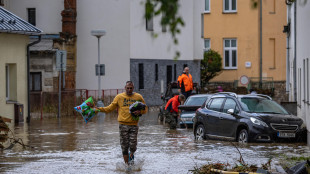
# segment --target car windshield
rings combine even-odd
[[[184,105],[196,106],[200,106],[206,101],[208,97],[206,96],[202,96],[200,97],[189,97],[186,101]]]
[[[240,98],[237,100],[239,100],[244,111],[245,110],[246,112],[257,113],[264,113],[281,114],[289,114],[285,109],[274,101],[268,99],[262,98]]]

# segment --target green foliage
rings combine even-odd
[[[220,73],[222,69],[222,59],[221,55],[217,52],[213,50],[210,50],[206,52],[205,51],[203,60],[201,60],[201,80],[202,86],[203,86],[209,82],[209,81]]]
[[[145,6],[145,17],[146,19],[150,19],[155,16],[162,15],[161,21],[161,25],[164,26],[168,26],[169,30],[170,34],[171,33],[174,44],[178,45],[178,40],[176,36],[176,35],[181,33],[181,31],[180,27],[184,26],[185,24],[181,16],[178,15],[179,5],[179,0],[147,0]],[[180,56],[180,52],[178,51],[177,51],[174,59],[176,59]]]

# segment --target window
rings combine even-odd
[[[277,68],[276,67],[276,47],[275,38],[271,38],[269,39],[269,43],[268,50],[269,48],[270,59],[272,60],[271,63],[272,63],[270,67],[268,68],[273,69]]]
[[[229,109],[234,109],[236,114],[237,112],[236,113],[237,109],[237,105],[236,102],[232,99],[230,99],[228,98],[225,102],[223,109],[223,112],[226,113],[227,113]]]
[[[175,63],[174,65],[174,81],[176,81],[177,74],[176,73],[176,67],[177,67]]]
[[[205,10],[204,8],[205,13],[209,13],[210,11],[210,0],[205,0]]]
[[[158,64],[155,64],[155,81],[158,81]]]
[[[153,31],[153,15],[150,19],[146,19],[146,30],[149,31]]]
[[[30,90],[33,91],[41,91],[42,89],[42,77],[41,72],[30,72]]]
[[[230,13],[237,12],[237,0],[223,0],[223,9],[224,13]]]
[[[276,12],[276,0],[270,0],[267,2],[271,4],[268,4],[269,10],[269,14],[275,14]]]
[[[204,52],[206,52],[210,50],[210,39],[204,39]]]
[[[144,89],[144,67],[142,63],[140,63],[139,66],[138,70],[139,68],[139,89]]]
[[[167,75],[166,73],[167,77],[167,86],[171,81],[172,83],[172,67],[173,66],[169,65],[167,67]]]
[[[33,25],[36,26],[36,9],[34,8],[28,8],[28,22]]]
[[[0,6],[4,6],[4,0],[0,0]]]
[[[204,38],[204,15],[202,12],[201,17],[201,38]]]
[[[237,40],[235,39],[224,39],[224,69],[237,69]]]
[[[5,67],[5,75],[6,85],[5,83],[6,91],[6,100],[9,101],[16,101],[17,99],[17,71],[16,64],[6,64]]]
[[[225,98],[214,98],[216,99],[212,99],[208,104],[207,107],[208,109],[220,112],[221,111],[221,107]]]
[[[9,100],[9,88],[10,90],[9,81],[9,67],[7,64],[5,67],[5,72],[6,76],[5,74],[6,78],[6,100]]]

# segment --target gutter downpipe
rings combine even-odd
[[[297,23],[297,3],[295,0],[294,5],[294,62],[293,66],[294,66],[293,70],[294,80],[294,101],[297,101],[297,25],[296,27]]]
[[[291,73],[290,70],[290,32],[287,32],[286,35],[286,94],[289,94],[289,102],[291,99],[290,94],[291,96],[290,89],[290,73]],[[287,6],[287,24],[290,24],[291,23],[291,8],[288,4]],[[292,25],[289,25],[289,26],[290,27]],[[290,28],[289,31],[291,31]]]
[[[262,0],[260,0],[260,37],[259,35],[260,39],[260,62],[259,77],[259,88],[262,89],[262,44],[263,46],[262,41]]]
[[[28,111],[27,119],[27,123],[30,123],[30,86],[29,88],[30,84],[29,82],[30,76],[30,47],[40,42],[41,40],[41,36],[40,34],[38,40],[31,43],[27,45],[27,103],[28,101],[27,108],[27,113]]]

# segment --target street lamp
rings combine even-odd
[[[100,61],[100,39],[102,35],[103,37],[106,33],[106,31],[104,30],[92,30],[91,33],[91,35],[97,37],[98,39],[98,65],[96,71],[98,74],[98,99],[97,106],[103,106],[103,102],[101,101],[99,97],[100,97],[101,91],[101,72],[100,68],[101,70]]]

